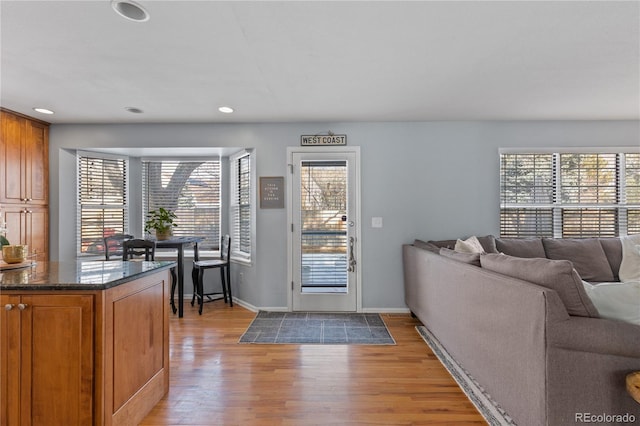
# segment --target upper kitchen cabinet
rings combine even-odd
[[[0,204],[15,204],[48,205],[48,146],[49,124],[5,110],[0,110],[0,117]]]

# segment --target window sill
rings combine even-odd
[[[231,263],[240,264],[238,265],[248,266],[248,267],[252,266],[252,262],[251,259],[249,259],[238,257],[231,257]]]

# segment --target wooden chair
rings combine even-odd
[[[216,300],[223,298],[226,304],[227,300],[232,308],[233,305],[230,276],[230,255],[231,239],[229,235],[225,235],[221,238],[220,251],[220,258],[195,261],[193,265],[195,273],[197,273],[197,280],[194,284],[194,290],[191,303],[192,307],[196,298],[198,301],[200,315],[202,313],[203,303]],[[204,293],[203,284],[203,279],[204,271],[208,269],[216,269],[220,269],[222,292]],[[222,296],[215,298],[211,296]],[[205,302],[205,296],[207,299]]]
[[[156,245],[155,241],[150,240],[138,239],[131,239],[129,240],[123,241],[122,245],[123,249],[123,260],[126,261],[130,259],[133,260],[137,257],[144,256],[145,261],[155,261],[155,249]]]
[[[110,236],[103,238],[104,249],[105,255],[105,260],[109,261],[114,256],[121,258],[123,253],[122,252],[122,242],[135,238],[131,235],[127,234],[115,234]]]

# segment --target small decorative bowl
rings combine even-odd
[[[11,264],[20,263],[25,261],[28,255],[28,245],[3,245],[2,248],[2,254],[4,262]]]

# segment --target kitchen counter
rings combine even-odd
[[[0,290],[18,290],[22,291],[45,290],[105,290],[159,271],[176,266],[176,262],[168,261],[157,261],[153,262],[141,261],[77,261],[48,262],[42,260],[33,265],[19,269],[13,269],[0,271]]]
[[[0,399],[0,425],[37,424],[58,424],[68,426],[110,426],[138,424],[169,390],[169,324],[171,275],[169,270],[176,262],[96,261],[42,262],[25,268],[0,270]]]

